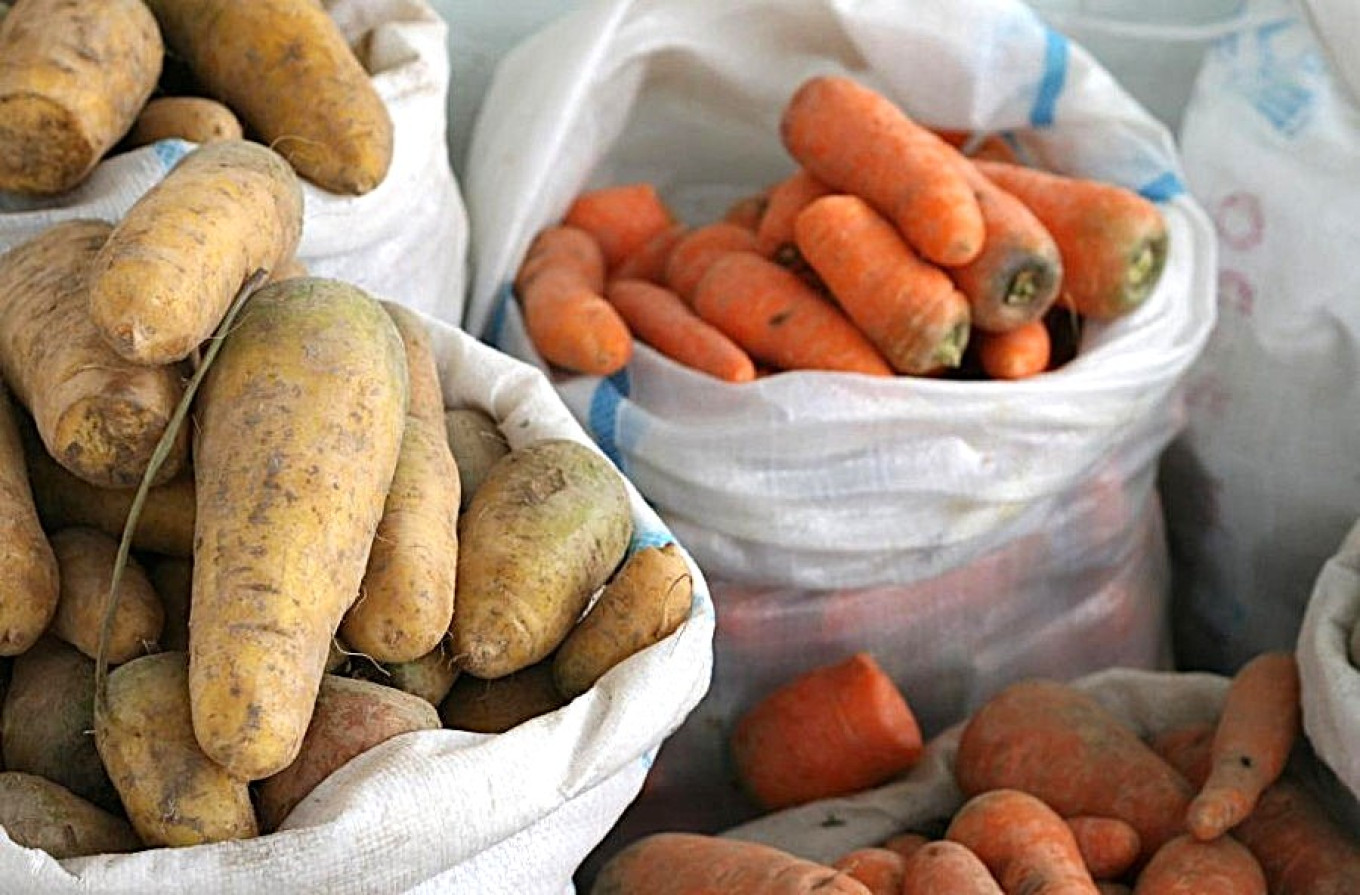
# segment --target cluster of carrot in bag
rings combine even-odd
[[[1168,243],[1166,224],[1156,205],[1122,186],[1054,173],[1021,163],[998,136],[979,154],[966,134],[936,132],[914,121],[887,97],[845,76],[816,76],[802,83],[783,110],[779,136],[798,167],[791,176],[733,204],[722,219],[692,227],[680,221],[649,182],[595,188],[578,194],[560,222],[537,233],[514,279],[528,335],[543,359],[565,371],[609,376],[630,362],[635,337],[676,362],[731,383],[785,370],[832,370],[887,376],[1022,379],[1056,367],[1073,357],[1083,320],[1109,320],[1131,312],[1151,294],[1163,271]]]
[[[1139,732],[1078,686],[1037,678],[1017,681],[990,698],[963,725],[955,748],[943,750],[960,800],[949,813],[823,863],[756,840],[664,831],[639,839],[610,859],[593,882],[591,894],[743,892],[897,895],[1352,895],[1360,891],[1360,842],[1334,819],[1286,767],[1301,738],[1298,667],[1292,652],[1268,652],[1243,665],[1229,683],[1217,718]],[[915,792],[945,805],[911,708],[895,685],[867,652],[796,676],[757,702],[738,720],[729,740],[733,764],[748,794],[770,812],[860,792],[900,779],[911,787],[917,765],[925,765]],[[816,828],[838,826],[834,806]],[[881,798],[863,813],[887,810]]]

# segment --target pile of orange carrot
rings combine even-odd
[[[607,376],[628,365],[636,339],[687,367],[728,382],[742,382],[785,370],[827,370],[885,376],[1022,379],[1053,369],[1071,358],[1082,321],[1114,319],[1139,307],[1159,282],[1169,243],[1164,219],[1155,204],[1122,187],[1022,165],[1004,141],[930,129],[908,117],[892,100],[846,76],[816,76],[799,85],[782,113],[779,136],[797,167],[792,175],[732,205],[722,219],[691,226],[681,221],[649,182],[600,187],[579,193],[560,221],[538,233],[514,281],[529,337],[545,360],[566,371]]]
[[[1264,653],[1242,667],[1231,681],[1217,722],[1168,729],[1144,738],[1075,686],[1038,679],[1016,682],[991,698],[964,724],[954,756],[954,774],[963,804],[931,830],[902,830],[880,843],[852,850],[827,863],[810,861],[770,846],[694,833],[660,833],[638,840],[608,861],[594,882],[592,895],[692,895],[721,891],[866,895],[1119,895],[1352,895],[1360,892],[1360,841],[1286,772],[1287,761],[1301,739],[1298,669],[1291,653]],[[798,677],[757,702],[739,722],[732,737],[734,763],[751,796],[768,809],[877,786],[908,771],[921,755],[919,736],[904,700],[868,656],[861,654]]]

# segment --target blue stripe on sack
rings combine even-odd
[[[167,173],[192,150],[193,145],[183,140],[175,138],[158,140],[153,145],[153,150],[165,173]]]
[[[628,550],[629,554],[651,547],[659,548],[676,541],[674,537],[669,531],[664,529],[650,528],[651,529],[635,530],[632,536]]]
[[[497,292],[492,311],[492,315],[486,330],[483,341],[493,346],[500,347],[500,340],[503,333],[507,314],[508,303],[513,300],[513,285],[507,282]]]
[[[1137,189],[1138,194],[1153,202],[1164,202],[1186,192],[1184,183],[1175,173],[1168,171]]]
[[[1046,33],[1044,68],[1030,115],[1030,124],[1035,127],[1051,126],[1054,122],[1058,99],[1065,85],[1068,67],[1069,47],[1067,39],[1057,31],[1047,28]]]
[[[620,405],[630,392],[630,385],[626,368],[606,378],[601,379],[591,399],[588,420],[592,435],[603,451],[621,471],[627,472],[617,443],[618,427],[618,413]]]

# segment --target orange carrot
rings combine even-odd
[[[794,238],[794,223],[800,212],[815,200],[832,193],[831,189],[802,167],[791,175],[773,186],[770,192],[766,211],[757,230],[757,251],[768,258],[789,267],[793,266],[800,260]]]
[[[1058,245],[1063,265],[1063,281],[1059,300],[1086,317],[1107,320],[1130,312],[1144,303],[1159,281],[1165,264],[1169,240],[1165,222],[1157,206],[1130,190],[1106,182],[1065,176],[1017,165],[979,160],[973,164],[998,186],[1020,199],[1037,217]]]
[[[815,200],[798,215],[794,235],[800,252],[858,328],[865,333],[898,373],[919,374],[958,365],[969,336],[969,303],[939,268],[921,261],[902,240],[894,227],[861,198],[848,195],[831,195]]]
[[[1063,816],[1091,815],[1120,818],[1139,832],[1144,860],[1171,837],[1183,832],[1183,820],[1193,792],[1189,784],[1130,729],[1088,695],[1071,686],[1046,680],[1025,680],[1010,685],[988,700],[967,722],[961,736],[954,770],[963,793],[971,795],[1002,787],[1024,790],[1044,800]]]
[[[994,133],[981,133],[962,130],[934,129],[934,133],[947,143],[957,149],[967,157],[1019,164],[1021,160],[1014,147],[1001,135]]]
[[[958,165],[959,152],[907,116],[890,99],[844,76],[816,76],[803,83],[792,96],[781,119],[780,132],[784,145],[797,162],[834,190],[861,196],[897,225],[909,244],[928,261],[947,266],[965,264],[981,252],[986,234],[979,204]]]
[[[991,333],[983,332],[978,334],[978,358],[984,373],[993,379],[1012,380],[1028,378],[1043,372],[1047,369],[1051,354],[1051,342],[1048,328],[1042,320],[1035,320],[1005,333]]]
[[[1161,847],[1140,872],[1134,890],[1134,895],[1267,895],[1267,884],[1260,865],[1248,849],[1231,837],[1223,836],[1211,842],[1198,841],[1187,834],[1174,838]]]
[[[745,382],[755,379],[755,368],[750,356],[719,330],[703,320],[683,300],[666,288],[641,280],[612,280],[606,290],[606,295],[636,336],[666,356],[696,370],[730,382]]]
[[[1094,881],[1085,866],[1071,831],[1060,815],[1034,795],[1017,790],[1002,788],[972,796],[955,814],[945,834],[946,839],[961,844],[978,856],[1009,895],[1098,895]]]
[[[770,193],[768,189],[743,197],[732,203],[725,212],[722,221],[743,227],[754,232],[758,230],[769,203]]]
[[[692,833],[660,832],[636,840],[607,860],[594,880],[590,895],[726,895],[731,892],[746,895],[871,895],[863,885],[842,872],[764,844]]]
[[[899,853],[905,858],[910,858],[916,851],[933,841],[920,833],[904,832],[890,837],[882,843],[881,847]]]
[[[698,315],[725,333],[755,359],[782,369],[817,369],[892,376],[892,368],[863,333],[832,303],[822,297],[794,274],[752,252],[729,252],[714,262],[696,288],[693,305]]]
[[[1251,813],[1232,830],[1231,836],[1248,848],[1262,867],[1271,895],[1351,895],[1360,891],[1360,842],[1335,822],[1323,807],[1309,792],[1285,775],[1264,790]],[[1201,787],[1210,774],[1215,725],[1201,724],[1164,732],[1151,741],[1152,748],[1186,777],[1194,787]]]
[[[1233,677],[1219,718],[1211,750],[1212,767],[1208,779],[1188,808],[1187,827],[1196,838],[1206,841],[1215,839],[1236,825],[1251,812],[1262,791],[1282,775],[1291,750],[1301,731],[1299,670],[1293,654],[1288,652],[1264,652],[1243,665]]]
[[[740,717],[729,741],[736,770],[747,791],[766,809],[778,809],[830,796],[845,795],[875,786],[911,768],[922,755],[921,733],[911,709],[894,683],[869,654],[861,652],[834,664],[819,666],[791,679],[758,701]]]
[[[689,228],[684,223],[676,223],[658,232],[626,256],[616,267],[609,271],[609,279],[641,279],[660,285],[665,285],[665,271],[671,252],[683,236],[688,232]]]
[[[596,238],[602,250],[607,269],[611,269],[658,232],[675,223],[674,215],[661,199],[651,183],[635,183],[588,190],[578,195],[569,207],[563,219],[562,224],[581,228]]]
[[[632,354],[632,336],[622,318],[603,296],[603,262],[598,245],[588,233],[575,227],[556,226],[545,229],[533,241],[514,283],[523,309],[526,332],[541,355],[551,363],[571,371],[599,375],[610,375],[625,366]]]
[[[1002,895],[1003,891],[982,860],[968,848],[950,839],[927,843],[907,859],[904,865],[901,895]]]
[[[1141,852],[1141,843],[1136,830],[1127,823],[1116,818],[1091,816],[1066,817],[1085,864],[1093,878],[1109,880],[1120,877],[1135,864]]]
[[[668,258],[665,271],[664,284],[687,302],[692,304],[695,290],[703,276],[716,260],[729,252],[754,250],[756,238],[751,230],[727,222],[715,222],[693,229],[684,235],[675,245]]]
[[[961,159],[959,164],[978,200],[986,231],[983,249],[974,259],[949,271],[951,278],[969,300],[973,323],[979,329],[994,332],[1004,332],[1041,318],[1057,299],[1062,279],[1062,259],[1055,241],[1035,215],[1019,199],[992,183],[969,160]]]
[[[903,883],[903,869],[906,859],[896,852],[880,848],[866,847],[851,851],[834,861],[831,866],[863,884],[872,895],[901,895]]]

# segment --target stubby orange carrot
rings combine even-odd
[[[801,858],[774,847],[758,843],[693,833],[661,832],[638,839],[608,859],[593,882],[589,895],[725,895],[730,892],[745,895],[871,895],[862,884],[836,869]]]
[[[689,229],[684,223],[675,223],[655,234],[644,243],[633,250],[615,267],[608,272],[609,279],[641,279],[661,285],[665,285],[665,270],[671,253],[676,245]]]
[[[1066,818],[1085,864],[1094,879],[1101,880],[1111,880],[1120,877],[1135,864],[1141,852],[1141,843],[1136,830],[1127,823],[1116,818],[1091,816],[1087,815]]]
[[[1051,341],[1048,328],[1042,320],[1035,320],[1008,332],[998,333],[981,332],[977,334],[978,343],[977,350],[979,362],[985,374],[993,379],[1017,380],[1031,377],[1043,372],[1048,368],[1051,356]]]
[[[787,104],[780,123],[780,135],[787,150],[800,165],[837,192],[854,193],[872,204],[895,224],[918,253],[931,262],[948,266],[966,264],[983,249],[985,229],[979,204],[958,165],[959,152],[911,119],[885,96],[844,76],[816,76],[802,83]]]
[[[1198,841],[1187,834],[1172,839],[1162,846],[1140,872],[1133,891],[1134,895],[1267,895],[1267,884],[1260,865],[1248,849],[1231,837],[1223,836],[1211,842]]]
[[[928,842],[906,859],[903,870],[903,883],[900,895],[941,895],[946,892],[952,895],[1004,895],[1003,890],[980,858],[965,846],[950,840]]]
[[[906,859],[896,852],[880,848],[866,847],[851,851],[835,860],[831,866],[842,871],[865,886],[872,895],[901,895],[903,883],[903,870]]]
[[[903,241],[894,227],[862,199],[849,195],[831,195],[815,200],[799,214],[794,228],[797,248],[857,327],[865,333],[898,373],[919,374],[958,365],[970,334],[970,314],[967,300],[939,268],[921,261]]]
[[[802,167],[791,175],[773,186],[770,191],[767,208],[757,231],[757,249],[762,255],[786,266],[791,266],[798,262],[798,253],[794,238],[794,223],[800,212],[815,200],[832,193],[832,189]]]
[[[882,843],[881,847],[899,853],[905,858],[910,858],[916,851],[933,841],[922,834],[910,832],[903,832],[890,837]]]
[[[685,234],[674,246],[668,257],[665,270],[664,284],[686,301],[692,303],[695,290],[704,275],[716,260],[729,252],[755,250],[756,235],[749,229],[733,224],[719,221],[698,227]]]
[[[966,795],[998,788],[1016,788],[1035,794],[1064,816],[1091,815],[1122,818],[1139,832],[1144,860],[1165,842],[1183,831],[1183,822],[1193,791],[1187,781],[1138,738],[1137,734],[1088,695],[1067,684],[1035,679],[1013,683],[987,701],[967,722],[961,735],[955,765],[956,779]]]
[[[586,232],[575,227],[558,226],[545,229],[532,242],[514,283],[524,312],[525,330],[538,351],[547,361],[570,371],[608,376],[625,366],[632,355],[632,336],[621,316],[601,294],[604,287],[604,264],[597,242]]]
[[[976,195],[985,225],[986,235],[982,251],[968,263],[950,269],[949,274],[970,302],[973,324],[980,329],[992,332],[1004,332],[1041,318],[1056,300],[1062,280],[1062,260],[1057,244],[1044,226],[1022,201],[989,181],[969,160],[961,159],[959,164]]]
[[[811,369],[862,373],[879,376],[892,376],[892,368],[863,333],[831,302],[824,298],[794,274],[754,252],[726,252],[714,262],[695,290],[693,305],[698,315],[725,333],[755,359],[782,370]]]
[[[691,368],[729,382],[745,382],[755,379],[755,367],[749,355],[719,330],[700,318],[691,307],[669,289],[641,280],[612,280],[606,288],[606,297],[614,306],[637,337],[668,357]]]
[[[973,796],[956,812],[944,837],[965,846],[980,858],[1008,895],[1099,895],[1095,883],[1085,866],[1070,829],[1060,815],[1038,798],[1026,792],[1002,788]]]
[[[1186,823],[1192,835],[1203,841],[1216,839],[1249,815],[1261,793],[1281,776],[1292,748],[1301,732],[1299,671],[1294,655],[1288,652],[1264,652],[1243,665],[1233,677],[1216,728],[1211,750],[1211,770],[1206,782],[1189,806]]]
[[[752,231],[758,231],[762,219],[768,206],[770,194],[768,189],[741,198],[732,203],[725,212],[722,220],[745,228]]]
[[[837,663],[815,667],[768,693],[738,719],[729,744],[739,778],[753,798],[766,809],[778,809],[826,797],[848,794],[875,786],[911,768],[922,754],[921,734],[914,716],[903,695],[870,654],[861,652]]]
[[[654,235],[672,225],[676,220],[651,183],[642,182],[597,188],[580,193],[568,208],[562,220],[563,224],[580,228],[591,234],[599,243],[608,269],[612,268]]]
[[[1113,184],[1066,176],[1012,164],[977,160],[972,163],[993,182],[1022,201],[1042,223],[1058,245],[1063,265],[1063,282],[1059,299],[1084,316],[1108,320],[1133,311],[1151,295],[1164,270],[1169,240],[1165,221],[1157,206],[1132,191]]]

